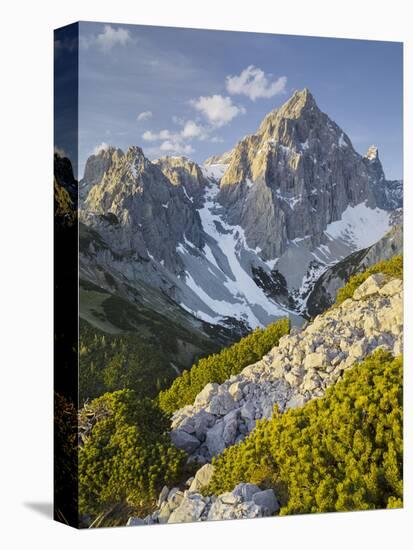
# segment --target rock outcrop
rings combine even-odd
[[[127,521],[127,526],[172,523],[182,523],[200,521],[207,521],[230,519],[240,519],[272,516],[278,513],[280,506],[272,489],[262,490],[256,485],[249,483],[240,483],[231,492],[227,492],[217,496],[204,496],[200,493],[193,490],[191,486],[188,490],[182,491],[177,488],[169,489],[164,487],[159,497],[157,510],[144,518],[132,517]]]
[[[192,161],[184,157],[175,157],[167,156],[154,161],[154,164],[158,166],[166,177],[171,181],[173,185],[181,186],[186,196],[198,207],[202,206],[205,189],[210,183],[205,177],[199,165]]]
[[[291,334],[281,338],[280,343],[258,362],[245,368],[241,373],[220,384],[208,384],[197,396],[193,404],[176,411],[172,418],[172,439],[178,447],[181,439],[185,443],[180,447],[188,451],[192,459],[202,463],[221,453],[225,448],[238,442],[253,430],[258,419],[271,417],[275,405],[281,413],[290,408],[301,407],[311,399],[323,396],[326,389],[337,381],[345,371],[379,348],[387,349],[397,355],[402,351],[403,325],[402,281],[398,279],[388,280],[381,273],[369,277],[355,292],[353,298],[319,316],[306,328],[293,330]],[[190,449],[186,442],[189,437],[191,442]]]
[[[376,202],[379,207],[384,209],[391,210],[402,208],[403,204],[403,182],[400,180],[387,180],[380,160],[378,148],[373,144],[368,150],[363,160],[367,168],[371,187],[375,196]]]

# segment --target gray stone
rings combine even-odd
[[[261,490],[257,485],[250,483],[241,483],[236,486],[232,492],[235,496],[240,497],[241,497],[243,501],[251,501],[254,494],[261,491]]]
[[[258,492],[253,495],[252,500],[256,505],[261,506],[267,509],[270,514],[274,514],[280,510],[280,506],[272,489],[269,489],[264,491]]]
[[[208,383],[198,395],[196,396],[194,404],[197,406],[207,404],[218,392],[219,385],[216,383]]]
[[[210,482],[212,478],[214,470],[214,466],[211,464],[206,464],[200,468],[196,473],[194,478],[189,488],[189,491],[196,492],[200,491],[203,488],[207,486]]]
[[[221,453],[225,449],[225,445],[223,437],[224,423],[222,420],[214,425],[211,429],[209,429],[206,435],[206,445],[211,455],[214,456]]]
[[[182,430],[175,430],[170,433],[171,441],[177,448],[181,449],[190,454],[194,452],[200,445],[200,441],[195,437]]]
[[[205,502],[200,498],[192,499],[194,498],[185,498],[177,509],[173,511],[168,520],[168,523],[181,523],[197,521],[200,517],[206,506]]]
[[[240,382],[236,382],[232,384],[231,384],[228,390],[229,394],[232,396],[235,401],[239,401],[243,396],[242,385]]]
[[[241,501],[241,496],[237,495],[232,492],[228,492],[221,494],[218,498],[222,503],[232,505],[239,504]]]
[[[212,414],[217,415],[224,415],[233,409],[236,405],[234,400],[232,396],[226,391],[222,393],[214,396],[211,400],[206,407],[206,411]]]
[[[242,418],[248,421],[255,418],[255,408],[253,403],[251,402],[246,402],[241,409],[240,414]]]
[[[157,505],[159,507],[167,500],[169,493],[169,488],[166,486],[164,486],[158,498]]]
[[[315,352],[308,355],[307,355],[304,361],[304,365],[305,369],[314,368],[320,368],[324,366],[326,366],[327,360],[326,353]]]

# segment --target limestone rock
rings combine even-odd
[[[168,523],[181,523],[197,521],[200,517],[205,508],[205,502],[200,498],[185,498],[177,509],[173,511],[168,520]]]
[[[200,441],[195,437],[182,430],[173,430],[171,433],[171,439],[173,444],[177,447],[181,449],[190,454],[194,452],[200,445]]]
[[[189,488],[189,491],[196,492],[200,491],[203,488],[207,486],[210,482],[212,478],[214,470],[214,466],[211,464],[206,464],[200,468],[197,472]]]
[[[382,285],[385,280],[385,276],[381,273],[377,273],[372,275],[358,287],[355,291],[353,295],[353,300],[359,300],[367,297],[371,295],[379,292]]]
[[[279,504],[272,489],[268,489],[268,490],[257,492],[253,495],[252,500],[255,504],[259,506],[264,507],[268,510],[271,515],[277,512],[280,508]]]

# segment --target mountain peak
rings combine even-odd
[[[303,90],[296,90],[290,99],[281,107],[280,111],[283,111],[283,114],[289,118],[298,118],[306,110],[310,110],[314,108],[318,108],[314,98],[308,88],[304,88]]]

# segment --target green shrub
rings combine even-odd
[[[351,276],[347,283],[342,288],[338,290],[336,301],[337,306],[345,300],[352,297],[356,289],[371,275],[377,273],[382,273],[386,275],[390,278],[403,278],[403,258],[401,255],[397,255],[388,260],[381,261],[368,268],[366,271]]]
[[[280,338],[289,332],[290,325],[288,319],[283,319],[269,325],[263,329],[257,329],[247,336],[243,338],[238,342],[216,354],[203,358],[189,370],[184,372],[174,380],[170,388],[159,393],[159,404],[162,410],[169,414],[182,407],[193,402],[197,394],[210,382],[221,383],[228,379],[232,375],[236,375],[244,368],[262,358],[270,349],[278,344]]]
[[[402,478],[402,358],[395,359],[388,353],[379,351],[346,373],[343,379],[334,386],[330,387],[323,398],[312,400],[302,408],[289,410],[281,415],[275,411],[273,419],[259,421],[255,430],[241,443],[228,448],[214,461],[215,472],[207,492],[221,493],[232,490],[239,482],[253,482],[265,487],[273,487],[281,501],[281,514],[360,510],[402,506],[403,483]]]
[[[170,423],[154,402],[148,399],[138,400],[133,390],[122,390],[109,394],[105,394],[91,403],[89,408],[98,410],[107,409],[108,415],[103,417],[94,425],[90,436],[79,450],[79,471],[80,513],[93,516],[107,511],[123,502],[138,513],[143,514],[152,509],[160,490],[165,484],[172,486],[186,476],[186,454],[171,445],[167,432]]]

